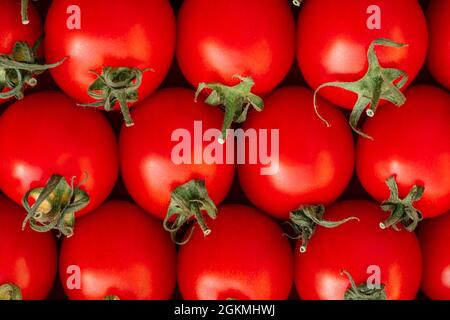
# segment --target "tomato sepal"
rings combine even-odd
[[[242,123],[246,121],[249,109],[252,107],[259,112],[263,111],[264,107],[264,102],[262,98],[250,92],[255,84],[251,77],[244,77],[237,75],[233,77],[239,79],[240,83],[234,86],[229,86],[219,83],[199,83],[195,98],[196,103],[200,94],[206,89],[212,90],[206,99],[205,103],[212,106],[222,106],[225,112],[224,121],[222,128],[222,135],[218,142],[223,144],[226,140],[227,130],[231,128],[232,123]]]
[[[391,176],[386,181],[386,185],[388,186],[390,193],[390,197],[381,204],[382,209],[387,212],[391,212],[390,217],[383,222],[380,223],[380,228],[385,229],[391,227],[397,231],[401,231],[397,224],[401,223],[406,230],[412,232],[415,230],[419,222],[423,220],[423,215],[419,210],[415,209],[413,203],[421,199],[425,190],[424,186],[414,185],[408,194],[404,199],[400,199],[395,176]]]
[[[290,212],[290,220],[286,222],[294,232],[293,236],[286,233],[283,235],[295,240],[301,240],[300,251],[301,253],[305,253],[309,242],[313,235],[318,225],[327,228],[335,228],[349,221],[354,220],[359,221],[358,217],[351,217],[338,221],[332,221],[324,220],[323,217],[325,213],[325,205],[312,205],[308,206],[302,206],[298,209],[294,210]]]
[[[344,299],[347,300],[386,300],[387,298],[385,290],[385,285],[380,283],[379,288],[375,287],[371,288],[366,284],[368,283],[357,285],[354,280],[350,273],[344,270],[340,274],[347,276],[350,282],[351,287],[345,292]]]
[[[174,189],[171,194],[171,198],[167,214],[164,220],[164,229],[170,233],[173,242],[180,245],[186,244],[191,238],[194,228],[191,228],[188,235],[182,240],[178,240],[179,232],[183,226],[192,221],[192,218],[195,218],[206,238],[211,232],[206,223],[203,216],[203,210],[211,219],[216,219],[218,209],[208,194],[204,180],[196,180],[194,179]]]
[[[5,283],[7,284],[0,285],[0,301],[15,300],[22,300],[22,293],[20,288],[14,284],[10,283]]]
[[[107,295],[109,296],[105,296],[103,300],[107,301],[116,300],[114,301],[118,301],[121,299],[118,296],[114,295]]]
[[[399,69],[382,67],[375,52],[375,46],[379,45],[388,47],[401,48],[407,46],[407,44],[401,44],[384,38],[380,38],[373,41],[370,45],[367,54],[369,67],[367,73],[359,80],[352,82],[343,82],[337,81],[325,83],[319,86],[314,93],[314,107],[317,114],[322,121],[328,126],[330,126],[326,119],[321,116],[318,110],[317,100],[317,96],[321,89],[328,87],[337,87],[354,93],[358,96],[357,101],[353,108],[349,121],[351,128],[358,134],[373,141],[372,137],[357,128],[364,110],[369,118],[374,118],[380,99],[384,99],[399,107],[406,103],[406,98],[400,90],[405,86],[408,81],[409,77],[407,73]]]
[[[71,180],[70,185],[62,175],[53,174],[44,187],[36,188],[29,190],[24,196],[22,200],[23,207],[28,212],[22,226],[24,230],[28,222],[33,230],[39,232],[47,232],[54,229],[58,230],[61,234],[67,237],[71,237],[74,233],[75,213],[86,207],[90,201],[89,195],[78,186],[74,186],[74,176]],[[30,207],[29,198],[36,200],[34,204]]]
[[[138,101],[138,89],[141,85],[143,80],[143,76],[145,72],[150,71],[155,72],[151,68],[142,70],[138,68],[120,67],[104,67],[101,74],[100,74],[95,71],[89,71],[97,77],[95,81],[90,85],[87,92],[90,97],[98,101],[92,103],[82,104],[77,104],[80,106],[97,108],[102,107],[106,112],[113,111],[116,104],[118,103],[126,125],[128,127],[134,126],[134,122],[131,117],[129,109],[129,103],[134,103]]]
[[[34,75],[38,75],[49,69],[55,68],[63,63],[67,59],[65,58],[60,61],[53,64],[41,64],[37,56],[37,51],[42,41],[42,36],[31,48],[26,42],[20,41],[16,42],[10,54],[4,54],[0,55],[0,99],[8,99],[14,97],[19,100],[23,98],[25,89],[28,86],[33,87],[37,85],[37,81]],[[10,90],[3,92],[6,89]]]

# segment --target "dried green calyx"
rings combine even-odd
[[[59,230],[62,235],[69,237],[73,235],[75,218],[75,213],[86,207],[90,200],[88,195],[85,191],[81,190],[79,186],[74,186],[74,177],[69,185],[63,176],[55,174],[51,176],[47,183],[44,187],[32,189],[27,192],[22,199],[22,203],[28,214],[23,223],[23,230],[28,222],[33,230],[40,232],[47,232],[54,229]],[[29,198],[35,200],[34,204],[30,207]]]
[[[323,219],[325,212],[325,207],[322,205],[317,205],[315,206],[303,206],[296,210],[290,212],[290,221],[286,222],[288,223],[294,232],[294,235],[284,234],[289,237],[289,238],[302,241],[300,248],[300,252],[302,253],[306,252],[308,243],[312,237],[316,229],[317,225],[328,228],[335,228],[349,221],[354,220],[360,221],[355,217],[351,217],[344,219],[340,221],[328,221]]]
[[[408,194],[404,199],[400,199],[399,192],[395,177],[393,176],[386,180],[386,183],[390,191],[390,196],[388,200],[384,201],[381,205],[381,207],[384,211],[391,212],[390,218],[379,224],[381,228],[384,229],[391,227],[398,232],[400,229],[398,225],[401,224],[406,230],[411,232],[415,230],[419,222],[424,219],[421,212],[414,208],[414,203],[422,198],[425,188],[421,186],[415,185],[413,186]]]
[[[381,283],[379,287],[375,286],[369,287],[367,283],[357,285],[352,277],[348,272],[344,270],[342,274],[348,277],[349,281],[350,281],[351,287],[346,291],[344,296],[345,300],[387,300],[385,289],[385,285]]]
[[[179,240],[179,232],[184,226],[192,221],[192,219],[195,219],[201,228],[205,236],[210,235],[211,231],[206,224],[202,211],[206,212],[209,217],[213,219],[217,218],[217,208],[212,200],[209,196],[203,180],[192,180],[172,190],[171,199],[167,214],[164,221],[164,227],[171,235],[173,241],[178,244],[182,245],[187,243],[192,235],[193,228],[189,231],[188,235],[181,240]]]
[[[365,138],[371,139],[373,138],[358,129],[358,124],[363,113],[365,110],[368,117],[374,117],[380,100],[386,100],[398,106],[402,106],[406,102],[406,98],[400,90],[405,86],[408,81],[408,74],[401,70],[393,68],[385,68],[381,67],[375,52],[375,46],[379,45],[383,46],[399,48],[406,46],[405,44],[400,44],[387,39],[382,38],[374,40],[370,45],[367,54],[369,67],[367,72],[360,80],[353,82],[330,82],[320,85],[315,92],[314,97],[314,105],[317,115],[329,126],[331,125],[319,114],[317,103],[317,95],[320,90],[326,87],[335,87],[344,89],[357,94],[358,98],[350,117],[350,125],[354,131]]]
[[[22,300],[22,296],[21,289],[17,286],[11,283],[5,283],[7,284],[0,285],[0,301],[13,300]]]
[[[196,102],[201,92],[206,89],[210,89],[211,92],[204,102],[207,104],[213,106],[222,106],[225,112],[224,122],[222,128],[222,135],[218,142],[224,143],[226,141],[227,129],[231,128],[232,123],[242,123],[246,121],[249,108],[252,107],[259,112],[264,109],[264,101],[258,96],[252,93],[251,91],[254,85],[254,82],[252,78],[248,77],[234,76],[242,82],[234,86],[229,86],[219,83],[200,83],[195,96]]]
[[[39,39],[31,49],[26,42],[16,42],[11,53],[9,54],[0,54],[0,99],[8,99],[14,97],[21,100],[24,96],[24,92],[27,86],[34,87],[37,83],[35,76],[40,74],[47,70],[61,65],[65,60],[65,59],[53,64],[41,64],[41,61],[37,57],[37,51],[42,39]]]

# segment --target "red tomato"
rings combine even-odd
[[[358,140],[356,165],[358,176],[364,188],[379,202],[389,198],[389,189],[384,182],[389,178],[394,176],[398,185],[400,198],[406,197],[414,185],[425,187],[425,191],[422,198],[413,205],[426,219],[450,211],[450,143],[450,94],[438,88],[427,86],[415,86],[406,91],[407,103],[399,109],[392,105],[387,105],[379,111],[378,116],[362,128],[373,137],[374,141],[362,138]]]
[[[204,180],[210,197],[217,206],[226,197],[232,182],[235,168],[234,164],[226,164],[225,154],[219,160],[224,163],[209,163],[203,156],[205,150],[211,142],[204,140],[203,135],[208,129],[217,129],[219,137],[222,120],[222,114],[220,110],[206,105],[200,102],[194,103],[194,92],[186,89],[176,88],[161,90],[136,107],[132,114],[136,121],[136,125],[131,128],[122,128],[119,144],[122,176],[129,192],[136,202],[154,216],[163,219],[166,215],[171,197],[171,192],[176,188],[194,179]],[[172,155],[181,138],[175,133],[182,130],[192,138],[187,140],[183,138],[183,142],[187,142],[187,152],[193,152],[187,156],[187,161],[176,163],[179,159],[174,159]],[[202,129],[195,129],[194,121],[201,123]],[[212,142],[214,138],[208,137]],[[215,142],[217,147],[217,138]]]
[[[414,299],[419,288],[421,277],[421,253],[418,241],[414,233],[403,231],[398,232],[391,229],[379,229],[380,220],[386,215],[377,204],[366,201],[347,201],[333,205],[327,211],[324,217],[330,220],[340,220],[350,215],[357,217],[360,221],[350,221],[334,229],[318,227],[314,236],[309,243],[307,253],[301,253],[297,249],[295,260],[295,279],[298,293],[302,299],[309,300],[317,299],[326,300],[342,300],[350,286],[349,278],[342,271],[348,272],[352,277],[357,285],[365,284],[373,275],[374,285],[378,275],[381,285],[385,285],[386,298],[390,300],[405,299]]]
[[[29,190],[45,186],[50,177],[55,174],[62,175],[69,184],[74,176],[74,187],[81,184],[80,188],[86,192],[90,198],[90,203],[86,208],[76,213],[77,217],[85,214],[97,207],[107,198],[115,183],[118,173],[118,155],[116,139],[112,129],[107,121],[100,112],[78,108],[72,100],[57,92],[48,91],[31,95],[9,107],[0,118],[0,156],[2,160],[0,164],[0,188],[3,192],[17,203],[21,203],[23,197]]]
[[[450,1],[444,0],[434,0],[430,2],[427,14],[428,22],[428,26],[430,33],[430,44],[427,64],[429,69],[437,81],[438,81],[445,87],[450,90],[450,30],[449,26],[450,14]]]
[[[290,245],[282,230],[276,223],[253,208],[240,205],[225,205],[219,208],[219,214],[217,219],[211,222],[213,231],[209,237],[205,238],[202,233],[195,229],[191,241],[181,248],[179,254],[178,279],[179,287],[184,299],[219,300],[231,299],[244,300],[280,300],[287,299],[293,283],[293,257]]]
[[[63,241],[60,259],[60,276],[66,293],[70,299],[83,300],[100,300],[110,296],[116,296],[122,300],[133,300],[170,299],[175,286],[176,276],[176,250],[169,237],[161,227],[160,222],[146,215],[144,211],[131,203],[119,201],[111,201],[101,206],[91,215],[79,220],[76,234],[72,237]],[[81,286],[77,289],[77,280]]]
[[[7,284],[12,284],[20,288],[23,300],[40,300],[46,298],[53,285],[56,274],[57,264],[57,251],[54,239],[52,233],[40,234],[28,229],[22,231],[22,222],[25,214],[24,210],[3,196],[0,196],[0,233],[2,237],[0,244],[0,286]]]
[[[182,5],[178,18],[178,33],[177,56],[182,72],[191,84],[196,87],[202,82],[218,82],[228,85],[235,85],[240,81],[234,76],[252,77],[255,82],[253,93],[258,94],[265,94],[273,90],[287,74],[293,62],[295,49],[295,25],[288,1],[270,0],[261,1],[257,0],[231,0],[225,1],[213,0],[185,0]]]
[[[403,71],[409,76],[409,80],[404,84],[403,89],[416,77],[424,62],[427,50],[428,40],[426,21],[418,0],[346,0],[342,1],[328,0],[313,0],[304,2],[299,16],[297,46],[297,55],[300,68],[305,79],[315,91],[323,84],[333,82],[333,86],[320,88],[319,94],[335,104],[350,109],[354,108],[356,120],[366,107],[373,102],[371,117],[378,103],[376,91],[380,93],[382,102],[387,99],[399,105],[404,104],[404,98],[393,84],[402,87],[400,80]],[[369,68],[368,49],[373,41],[381,38],[388,39],[398,44],[404,44],[408,46],[396,47],[381,45],[374,46],[375,54],[381,68],[392,68],[400,71],[395,72],[385,69],[381,77],[379,72],[374,72],[370,80],[350,88],[348,83],[345,90],[336,87],[336,82],[356,82],[365,76]],[[357,100],[356,91],[361,95],[360,105],[355,106]],[[379,13],[380,26],[373,19]],[[354,122],[352,127],[357,128]]]
[[[31,22],[27,25],[22,24],[20,12],[20,3],[16,0],[3,0],[0,9],[0,55],[8,55],[12,53],[15,44],[20,41],[27,43],[29,47],[32,47],[43,33],[41,20],[34,6],[30,2],[28,11]],[[8,92],[11,88],[6,85],[1,79],[0,81],[0,92]],[[0,71],[6,70],[5,69],[0,62]],[[0,105],[6,100],[0,99]]]
[[[57,0],[52,3],[46,21],[46,57],[50,60],[58,60],[64,57],[69,58],[63,65],[52,72],[54,78],[63,91],[78,101],[84,103],[90,103],[95,102],[95,98],[88,94],[88,90],[98,77],[90,71],[102,74],[118,86],[123,89],[124,83],[118,84],[126,79],[128,90],[115,90],[110,106],[104,101],[111,88],[117,89],[115,85],[109,87],[94,88],[94,93],[101,93],[100,105],[106,108],[114,107],[120,95],[125,94],[128,104],[143,99],[153,92],[162,82],[170,67],[174,53],[176,25],[174,16],[170,3],[166,0],[134,0],[131,5],[129,0],[99,0],[95,1],[87,0]],[[112,74],[106,75],[105,67],[120,68],[131,68],[127,71],[122,70],[121,76]],[[144,72],[141,84],[136,92],[134,85],[140,82],[138,73],[150,67],[155,72]],[[122,111],[127,118],[127,108],[122,105]],[[80,19],[80,29],[75,25],[78,18]]]
[[[270,166],[262,163],[261,158],[257,164],[251,164],[251,141],[247,141],[244,150],[246,154],[246,164],[239,164],[238,169],[241,186],[250,200],[261,210],[281,219],[288,219],[290,211],[296,209],[302,205],[329,204],[335,201],[344,190],[351,178],[354,166],[354,147],[352,135],[340,110],[324,101],[320,103],[322,112],[331,123],[331,127],[327,127],[317,118],[312,105],[313,93],[309,90],[299,87],[282,88],[266,98],[266,108],[264,112],[250,114],[248,119],[243,128],[247,132],[254,130],[267,130],[269,149],[272,154],[273,160],[271,165],[274,169],[264,176],[261,170]],[[273,137],[277,128],[279,132],[279,141],[273,141]],[[276,146],[279,146],[279,159],[277,164]],[[258,145],[261,151],[264,141],[260,140]],[[258,138],[264,137],[260,133]]]
[[[428,220],[422,223],[419,229],[419,239],[422,247],[423,259],[423,266],[422,289],[428,297],[434,300],[450,300],[450,251],[447,249],[450,242],[450,212],[437,218]]]

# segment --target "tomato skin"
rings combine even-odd
[[[141,69],[151,68],[156,71],[144,73],[142,84],[138,90],[139,100],[143,99],[154,91],[162,82],[170,67],[174,55],[176,26],[174,15],[168,0],[155,0],[151,1],[141,0],[130,1],[122,0],[116,0],[112,2],[108,0],[58,0],[52,2],[46,21],[46,58],[50,61],[58,61],[65,57],[69,58],[63,65],[52,70],[51,74],[61,89],[76,100],[83,103],[90,103],[94,101],[87,93],[89,86],[96,80],[96,76],[89,71],[95,71],[101,74],[103,67],[133,67]],[[81,11],[81,30],[67,28],[67,20],[71,15],[66,12],[67,8],[74,5],[79,7]]]
[[[292,65],[295,54],[295,23],[287,1],[267,0],[263,1],[253,0],[242,1],[238,0],[221,1],[201,0],[188,0],[183,2],[178,18],[177,58],[182,71],[189,82],[196,88],[200,82],[218,82],[228,85],[235,85],[240,81],[233,76],[237,75],[254,78],[255,84],[252,92],[256,94],[266,94],[273,90],[284,78]]]
[[[337,221],[353,215],[361,221],[350,221],[336,228],[331,229],[318,227],[308,246],[306,253],[300,253],[298,245],[295,255],[295,278],[297,290],[301,298],[305,300],[342,300],[346,291],[350,286],[349,280],[345,275],[341,275],[342,270],[349,272],[357,284],[365,283],[372,273],[367,273],[367,266],[380,266],[381,274],[381,283],[386,285],[386,294],[388,300],[401,300],[414,299],[420,285],[421,275],[421,253],[416,234],[405,231],[398,232],[392,229],[380,229],[379,224],[383,218],[387,216],[376,203],[365,201],[347,201],[334,204],[328,208],[324,218],[328,220]]]
[[[388,199],[389,191],[385,183],[386,179],[395,175],[401,199],[406,196],[414,184],[425,186],[425,192],[421,200],[415,202],[414,207],[423,213],[425,218],[433,217],[446,212],[450,209],[450,147],[448,143],[450,139],[450,94],[438,88],[430,86],[416,86],[406,90],[407,103],[399,109],[389,104],[379,110],[376,117],[364,125],[363,130],[373,137],[374,141],[363,138],[358,139],[356,162],[357,174],[363,186],[376,200],[381,201]]]
[[[20,12],[20,1],[14,0],[5,0],[1,2],[0,19],[0,54],[9,54],[11,53],[16,42],[21,41],[27,42],[30,47],[32,47],[43,33],[41,19],[34,5],[30,1],[28,11],[30,23],[27,25],[22,24]],[[0,105],[11,99],[0,99]]]
[[[46,298],[53,285],[57,270],[57,252],[55,240],[51,233],[38,233],[29,229],[22,230],[22,223],[26,213],[24,209],[18,206],[3,196],[0,196],[0,233],[2,237],[0,244],[0,285],[7,283],[12,283],[18,286],[21,290],[23,300],[42,300]]]
[[[231,298],[239,300],[280,300],[287,299],[293,282],[293,256],[289,241],[282,234],[281,228],[272,220],[253,208],[241,205],[222,205],[219,209],[218,219],[208,222],[213,231],[206,239],[200,230],[194,230],[193,236],[188,243],[180,248],[179,256],[178,279],[180,290],[184,299],[207,300],[225,300]]]
[[[107,121],[99,111],[77,107],[73,101],[59,92],[48,91],[30,95],[10,106],[0,117],[0,188],[11,199],[20,204],[24,195],[28,190],[39,187],[44,187],[51,175],[56,174],[63,175],[69,184],[73,176],[77,178],[73,181],[77,185],[83,182],[81,188],[87,192],[91,201],[87,207],[76,213],[77,217],[87,213],[101,204],[107,197],[115,184],[118,174],[118,155],[116,138],[112,129]],[[94,135],[91,130],[96,130]]]
[[[376,47],[375,51],[382,67],[400,69],[408,73],[409,77],[408,85],[416,76],[424,63],[426,55],[428,42],[428,35],[425,17],[418,2],[414,0],[347,0],[343,1],[325,0],[313,0],[303,2],[298,22],[297,51],[297,56],[300,68],[305,79],[314,91],[319,85],[333,81],[342,81],[346,82],[360,80],[366,73],[368,68],[367,51],[371,42],[378,38],[386,38],[399,43],[409,44],[402,48]],[[356,95],[341,89],[333,88],[323,88],[319,94],[331,102],[347,109],[352,109],[356,101]],[[367,28],[367,20],[371,15],[366,13],[369,6],[377,5],[381,11],[381,30],[371,30]]]
[[[61,249],[60,264],[60,277],[66,293],[70,299],[83,300],[101,300],[110,295],[117,296],[122,300],[137,300],[170,299],[175,286],[176,274],[176,249],[169,236],[163,229],[160,222],[148,216],[144,211],[133,204],[122,201],[112,201],[104,204],[92,214],[78,221],[75,235],[70,238],[64,239]],[[66,271],[68,267],[74,265],[80,267],[81,281],[81,289],[68,289],[67,284],[72,273]]]
[[[419,239],[422,247],[423,261],[423,266],[422,289],[428,298],[435,300],[450,300],[450,253],[448,249],[448,244],[450,241],[450,212],[437,218],[424,221],[419,228]]]
[[[259,209],[281,219],[288,220],[290,210],[297,209],[300,205],[327,204],[334,202],[345,189],[352,175],[354,167],[354,145],[351,132],[343,115],[338,109],[325,101],[321,102],[320,112],[330,121],[331,127],[327,127],[315,114],[313,106],[313,93],[308,89],[300,87],[288,87],[276,91],[265,99],[266,106],[264,112],[251,114],[243,127],[244,130],[279,129],[279,171],[272,175],[262,175],[261,170],[266,165],[245,163],[238,166],[239,179],[242,187],[247,196]],[[247,142],[245,151],[249,154],[249,146]]]
[[[428,25],[430,33],[430,45],[428,54],[427,65],[434,77],[439,83],[449,90],[450,90],[450,59],[448,58],[450,55],[450,29],[448,26],[448,22],[450,19],[450,2],[445,0],[434,0],[430,2],[427,13]]]
[[[180,88],[172,88],[159,91],[143,102],[132,111],[132,116],[136,121],[136,125],[130,128],[123,127],[120,136],[119,143],[121,172],[126,186],[133,199],[142,207],[156,217],[163,219],[166,215],[171,193],[177,187],[193,179],[200,179],[205,180],[208,193],[217,206],[224,199],[230,188],[233,180],[235,168],[234,164],[194,164],[184,164],[176,165],[171,158],[172,150],[179,143],[171,141],[172,134],[179,129],[188,129],[193,136],[194,121],[202,121],[203,130],[214,128],[220,130],[223,119],[223,114],[219,109],[206,105],[202,102],[194,103],[194,91]],[[197,140],[192,143],[192,155],[198,147],[205,148],[210,142],[199,142]]]

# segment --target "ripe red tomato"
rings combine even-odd
[[[0,55],[10,55],[13,51],[14,47],[17,42],[23,42],[27,43],[29,47],[33,47],[36,42],[43,33],[41,20],[35,7],[30,2],[28,11],[31,22],[27,25],[22,24],[20,12],[20,5],[17,0],[5,0],[1,2],[0,11]],[[5,80],[0,80],[0,93],[10,92],[12,88],[8,84]],[[1,104],[11,97],[7,96],[2,96],[0,99],[0,104]],[[0,61],[0,73],[10,68],[6,68]],[[17,95],[23,94],[23,90],[18,90]]]
[[[351,132],[342,113],[338,109],[324,101],[321,104],[322,112],[331,123],[331,127],[325,126],[315,114],[312,104],[313,94],[310,90],[298,87],[282,88],[268,96],[266,100],[266,108],[264,112],[250,114],[248,119],[243,128],[246,132],[253,130],[267,130],[269,149],[273,158],[272,166],[275,170],[263,176],[261,169],[269,166],[260,160],[255,164],[251,164],[249,152],[253,152],[251,146],[252,141],[247,141],[245,147],[246,159],[245,164],[239,164],[238,169],[241,185],[248,198],[261,210],[281,219],[288,219],[290,211],[298,208],[302,205],[330,204],[335,201],[344,190],[351,178],[354,166],[354,145]],[[272,140],[277,128],[279,132],[279,142]],[[262,139],[258,145],[260,150],[264,143]],[[279,160],[276,164],[277,150],[279,154]]]
[[[178,18],[178,29],[177,58],[182,71],[189,82],[196,87],[202,82],[218,82],[228,85],[235,85],[240,81],[234,76],[252,77],[255,82],[253,93],[258,94],[265,94],[273,90],[284,78],[292,65],[295,49],[295,25],[288,1],[270,0],[261,1],[257,0],[249,0],[245,1],[237,0],[220,1],[202,0],[185,0],[182,5]]]
[[[59,0],[52,3],[46,21],[46,57],[50,60],[58,60],[64,57],[69,58],[62,66],[53,70],[52,76],[63,91],[78,101],[84,103],[99,102],[98,106],[104,107],[108,110],[119,104],[121,96],[128,103],[121,103],[121,110],[128,125],[132,125],[132,120],[128,118],[128,111],[126,106],[143,99],[153,92],[161,83],[169,70],[174,52],[176,27],[174,15],[168,0],[136,0],[132,1],[122,0],[111,1],[107,0]],[[112,82],[109,86],[100,80],[92,71],[105,77],[108,82]],[[140,73],[149,68],[155,72]],[[76,25],[78,17],[80,24],[78,29]],[[115,68],[111,71],[108,67]],[[142,79],[140,86],[136,89]]]
[[[427,63],[429,69],[437,81],[438,81],[445,87],[450,90],[450,28],[447,26],[450,19],[450,1],[442,0],[432,0],[429,5],[427,14],[428,22],[428,26],[430,33],[430,44]]]
[[[233,299],[242,300],[280,300],[287,299],[293,283],[293,256],[289,241],[282,235],[283,231],[274,221],[252,208],[240,205],[224,205],[219,208],[218,218],[210,223],[214,232],[205,239],[202,233],[195,229],[191,240],[186,245],[180,248],[179,256],[178,279],[180,290],[184,299],[217,300]]]
[[[202,155],[212,140],[217,147],[217,137],[203,137],[209,129],[217,129],[219,137],[223,117],[220,110],[193,100],[194,92],[186,89],[176,88],[170,88],[158,92],[134,109],[132,114],[136,121],[136,126],[129,128],[122,127],[119,144],[121,172],[126,186],[133,199],[142,207],[157,218],[162,219],[166,216],[171,198],[172,191],[178,187],[194,179],[205,180],[207,192],[217,206],[225,198],[231,186],[235,169],[234,164],[226,164],[225,151],[219,160],[223,163],[211,162]],[[180,141],[187,143],[185,152],[177,152],[173,155],[176,146],[180,145]],[[190,136],[184,139],[176,133],[181,131]],[[175,159],[179,154],[183,154],[184,159]],[[195,120],[203,128],[195,128]]]
[[[414,299],[420,285],[421,275],[421,253],[419,243],[414,233],[403,231],[398,232],[392,229],[379,229],[379,222],[386,215],[377,204],[366,201],[347,201],[335,204],[327,210],[325,217],[330,220],[340,220],[350,216],[358,217],[360,221],[350,221],[334,229],[330,229],[318,227],[314,236],[309,243],[307,253],[301,253],[296,249],[295,266],[295,279],[297,290],[301,298],[307,300],[317,299],[330,300],[342,300],[350,286],[349,278],[341,272],[345,271],[349,273],[357,285],[365,284],[369,280],[371,284],[375,284],[378,277],[380,288],[384,285],[386,298],[392,300]]]
[[[0,300],[6,297],[1,297],[2,293],[2,286],[6,284],[12,284],[18,287],[24,300],[38,300],[45,299],[52,288],[56,274],[57,264],[57,251],[54,239],[52,233],[40,234],[28,229],[23,231],[21,228],[23,219],[26,211],[1,195],[0,197],[0,233],[2,237],[0,244]]]
[[[364,188],[379,202],[389,198],[389,189],[386,185],[386,180],[394,176],[397,183],[400,198],[406,197],[414,185],[426,188],[422,198],[414,204],[415,208],[421,212],[424,218],[430,218],[444,213],[450,210],[450,143],[450,94],[438,88],[429,86],[415,86],[406,91],[407,103],[399,109],[392,105],[387,105],[379,111],[377,117],[363,127],[364,131],[373,136],[374,142],[360,137],[357,146],[356,165],[358,176]]]
[[[407,44],[407,46],[397,47],[377,45],[374,49],[381,68],[393,68],[405,72],[409,77],[403,89],[415,78],[424,63],[427,50],[428,40],[426,21],[418,1],[404,0],[393,1],[389,0],[347,0],[343,1],[327,0],[304,1],[299,17],[297,44],[297,56],[300,68],[305,79],[314,90],[327,82],[335,85],[321,88],[319,94],[335,104],[348,109],[354,109],[354,121],[358,121],[361,114],[367,106],[373,102],[372,109],[373,113],[378,103],[376,91],[381,94],[381,103],[385,100],[394,101],[400,106],[405,99],[392,83],[401,87],[401,72],[385,69],[383,76],[374,71],[370,80],[350,87],[346,84],[346,90],[342,90],[342,82],[354,82],[363,78],[369,69],[368,50],[374,40],[384,38],[399,44]],[[379,27],[372,18],[378,12],[381,22]],[[360,105],[355,106],[357,99],[356,92],[361,93]],[[336,82],[341,82],[338,89]],[[356,122],[352,126],[356,129]]]
[[[435,300],[450,300],[450,253],[447,246],[450,242],[450,212],[437,218],[428,220],[422,223],[419,229],[419,239],[422,247],[423,261],[423,266],[422,289],[429,298]]]
[[[122,300],[135,300],[170,299],[175,286],[176,276],[176,250],[169,237],[164,231],[158,221],[146,215],[144,211],[133,204],[121,201],[111,201],[103,205],[90,215],[79,220],[76,233],[72,238],[64,239],[61,250],[60,263],[60,276],[66,293],[70,299],[85,300],[100,300],[110,296],[115,296]]]
[[[85,110],[76,106],[72,100],[57,92],[48,91],[28,96],[9,107],[0,118],[0,156],[2,160],[0,164],[0,189],[15,202],[20,203],[27,192],[32,189],[45,187],[52,175],[62,175],[70,186],[73,177],[74,188],[81,184],[80,189],[87,193],[90,199],[89,205],[80,211],[76,212],[76,217],[87,213],[100,205],[107,197],[111,191],[116,181],[118,173],[118,153],[116,140],[113,130],[101,113],[95,110]],[[47,198],[56,210],[59,197],[53,198],[54,194]],[[48,207],[44,206],[43,211]]]

